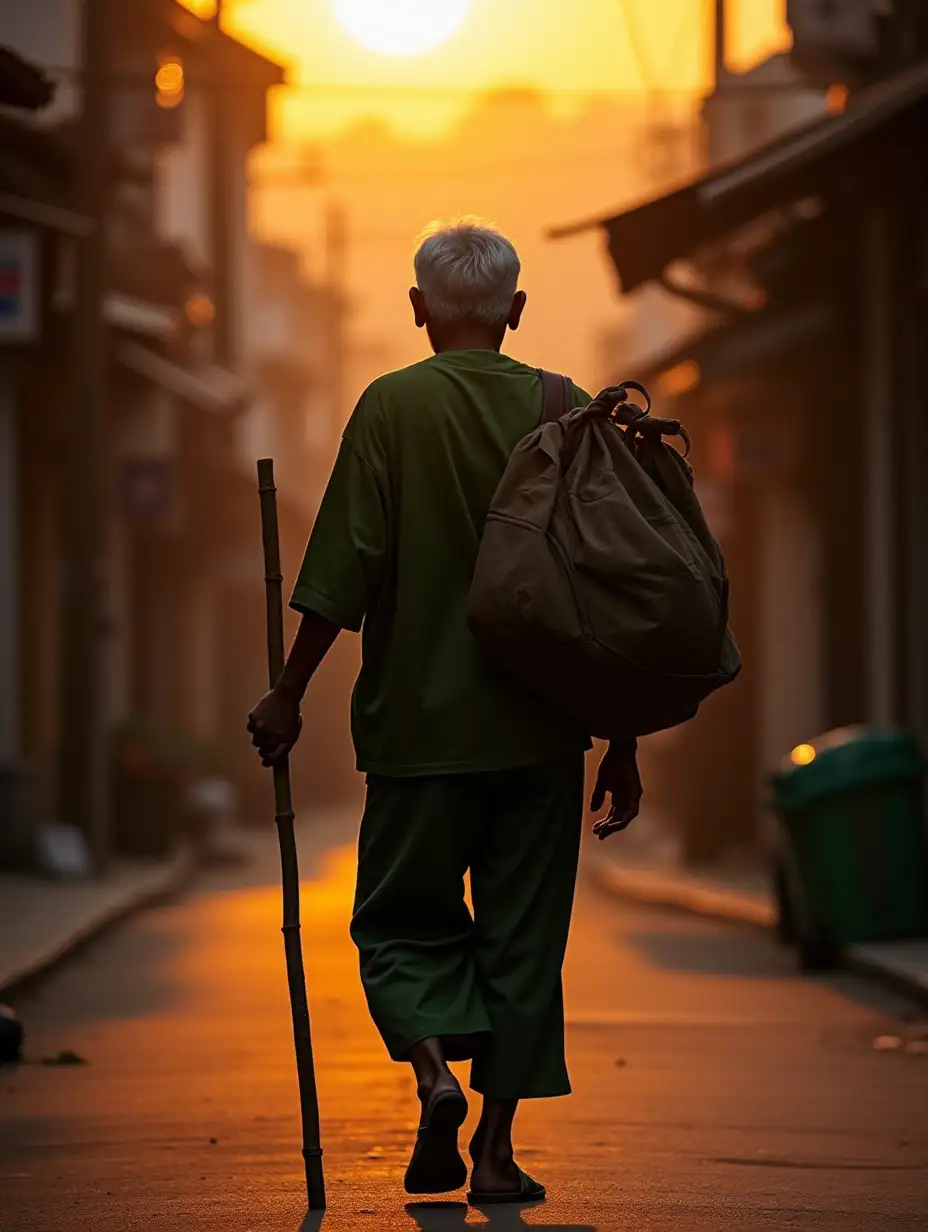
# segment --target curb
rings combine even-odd
[[[650,905],[675,908],[710,918],[772,930],[776,923],[776,911],[773,903],[755,902],[732,892],[695,885],[683,879],[642,870],[628,870],[605,860],[594,860],[592,871],[595,882],[603,889],[625,899]]]
[[[848,948],[844,957],[846,967],[860,975],[878,979],[887,986],[919,1003],[923,1007],[928,1006],[928,975],[899,959],[874,953],[871,945],[856,945]]]
[[[776,926],[776,910],[773,904],[754,901],[732,892],[697,885],[682,877],[620,867],[605,859],[593,857],[590,872],[594,882],[601,890],[627,901],[684,911],[710,919],[760,928],[770,933]],[[844,968],[878,981],[924,1006],[928,1006],[928,976],[913,963],[900,959],[897,954],[882,954],[877,945],[862,945],[849,946],[843,955]]]
[[[23,993],[31,984],[47,974],[84,945],[111,927],[139,911],[169,899],[186,887],[192,879],[196,866],[196,856],[193,848],[186,844],[178,851],[173,860],[162,869],[156,869],[144,884],[134,886],[123,897],[88,917],[70,933],[34,955],[20,967],[4,974],[0,981],[0,1000],[11,999]]]

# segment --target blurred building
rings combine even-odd
[[[706,859],[757,840],[765,774],[797,743],[825,729],[857,722],[911,726],[928,745],[928,662],[923,631],[928,624],[928,504],[924,484],[928,374],[923,340],[928,322],[928,182],[924,152],[928,120],[928,10],[902,2],[880,15],[872,4],[818,5],[790,4],[796,44],[790,58],[777,57],[738,79],[726,74],[705,106],[709,170],[678,189],[602,222],[625,295],[653,287],[700,315],[683,338],[654,329],[630,370],[655,388],[664,410],[685,419],[692,432],[703,501],[727,555],[733,583],[732,620],[747,663],[741,681],[708,702],[699,718],[656,748],[652,793],[679,827],[690,859]]]
[[[248,413],[241,421],[236,453],[251,482],[256,457],[274,457],[285,593],[295,577],[336,453],[344,418],[340,401],[344,345],[337,335],[344,326],[344,311],[337,288],[309,273],[299,252],[284,246],[254,241],[249,249],[249,290],[245,307],[245,366],[253,399]],[[294,788],[300,801],[342,798],[354,782],[348,699],[358,667],[356,639],[341,638],[319,672],[304,711],[303,755],[292,762]],[[264,646],[265,602],[260,542],[253,533],[248,553],[239,552],[227,561],[225,615],[217,631],[222,646],[224,745],[231,751],[240,749],[242,718],[267,686],[266,661],[242,653],[245,648]],[[256,758],[238,758],[238,777],[252,812],[263,818],[267,808],[267,781]],[[254,533],[254,493],[250,488],[248,510]],[[289,628],[294,631],[296,618],[288,612]]]
[[[100,473],[105,487],[106,543],[103,589],[105,713],[86,716],[115,734],[121,728],[163,730],[213,767],[234,771],[241,762],[243,714],[265,678],[263,622],[243,642],[230,642],[230,616],[245,580],[259,603],[264,589],[253,460],[267,448],[283,455],[281,505],[283,534],[302,546],[319,483],[310,398],[322,398],[310,342],[325,311],[323,294],[302,278],[289,254],[270,254],[255,242],[250,226],[248,165],[251,151],[266,140],[267,92],[285,79],[283,69],[170,0],[111,1],[107,9],[109,132],[99,134],[109,149],[105,237],[106,404]],[[0,86],[45,106],[33,113],[0,112],[0,675],[0,762],[5,768],[4,815],[21,819],[36,807],[68,819],[68,800],[55,797],[63,744],[61,696],[62,578],[68,566],[62,488],[69,447],[72,321],[82,308],[74,283],[75,250],[88,233],[89,220],[74,208],[82,59],[79,0],[49,0],[40,6],[3,6],[0,17]],[[269,272],[276,261],[287,269],[279,279]],[[28,766],[36,790],[31,791],[21,768]],[[61,83],[50,100],[49,75]]]
[[[28,357],[36,350],[43,332],[43,306],[47,295],[42,273],[47,234],[80,233],[84,221],[76,214],[49,201],[65,189],[68,159],[61,143],[26,123],[25,116],[47,106],[55,95],[53,85],[40,68],[9,49],[0,47],[0,246],[0,857],[17,849],[30,805],[31,785],[23,769],[24,715],[28,679],[22,659],[23,629],[28,616],[21,590],[25,545],[22,527],[25,451],[22,445],[21,423],[25,410]]]

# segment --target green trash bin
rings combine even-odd
[[[777,873],[789,921],[784,928],[797,944],[803,966],[816,969],[830,965],[844,944],[928,935],[928,842],[923,803],[925,762],[913,737],[907,732],[850,728],[832,732],[794,750],[771,780],[772,807],[781,821],[782,842]]]

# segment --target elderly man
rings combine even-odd
[[[482,1116],[470,1144],[472,1203],[536,1200],[545,1197],[545,1188],[516,1167],[511,1133],[518,1100],[568,1095],[561,974],[573,899],[581,831],[586,732],[486,661],[466,625],[467,600],[485,516],[512,450],[542,419],[542,386],[537,370],[499,353],[505,334],[519,327],[527,296],[518,289],[520,262],[510,241],[487,226],[468,221],[436,230],[421,243],[415,258],[416,285],[409,293],[416,325],[426,329],[434,356],[376,380],[363,394],[348,424],[291,600],[303,617],[282,677],[250,715],[249,728],[266,765],[283,755],[298,739],[303,692],[340,630],[363,631],[363,664],[354,692],[352,713],[358,768],[368,775],[352,932],[370,1011],[393,1060],[413,1065],[421,1104],[420,1127],[405,1181],[408,1193],[446,1193],[464,1184],[467,1171],[456,1142],[468,1103],[447,1062],[472,1059],[471,1087],[483,1096]],[[611,749],[603,761],[592,805],[597,809],[611,794],[613,809],[599,834],[623,827],[637,812],[641,792],[632,749]],[[572,406],[586,405],[590,397],[572,385]],[[464,877],[470,871],[473,916],[465,903]]]

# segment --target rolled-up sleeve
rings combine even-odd
[[[369,459],[352,438],[347,435],[343,440],[313,528],[291,599],[291,607],[302,613],[315,612],[345,630],[360,631],[366,614],[383,581],[389,538],[388,486],[376,455]]]

